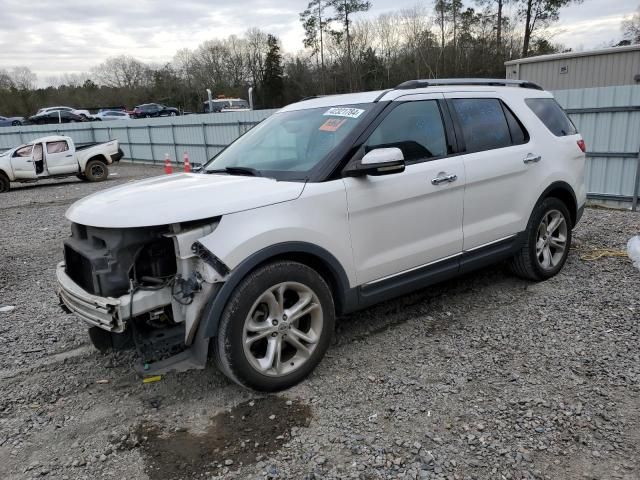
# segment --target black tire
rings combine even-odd
[[[217,336],[214,343],[215,357],[219,368],[227,377],[242,386],[264,392],[274,392],[292,387],[308,376],[321,360],[329,346],[333,334],[335,322],[335,310],[331,291],[325,280],[313,269],[301,263],[290,261],[277,261],[258,268],[249,274],[237,287],[231,296],[222,314]],[[266,375],[253,366],[245,351],[243,340],[246,319],[254,305],[265,292],[284,282],[296,283],[309,289],[318,301],[320,309],[321,331],[314,348],[306,359],[302,360],[300,366],[285,374],[279,375]],[[286,369],[293,365],[293,361],[288,365],[290,360],[285,358],[282,363]],[[286,339],[282,339],[283,351],[289,346]],[[281,320],[280,330],[286,322],[286,314]],[[304,321],[306,315],[300,318],[300,322]],[[295,324],[301,328],[302,323]],[[285,328],[283,336],[287,337]],[[263,340],[268,341],[269,336]]]
[[[554,276],[561,270],[565,263],[571,246],[572,232],[573,227],[569,211],[565,203],[557,198],[553,197],[548,197],[538,204],[532,213],[527,226],[525,243],[520,250],[511,261],[510,268],[513,273],[524,279],[536,281],[545,280]],[[541,223],[551,212],[559,212],[563,217],[567,227],[564,236],[566,236],[564,251],[558,255],[558,262],[545,269],[542,262],[537,253],[537,243],[539,240],[539,230]]]
[[[23,124],[20,121],[16,120],[14,121],[12,121],[11,125],[14,126],[20,126]]]
[[[109,174],[107,164],[100,160],[89,160],[86,165],[84,174],[89,181],[94,182],[98,182],[103,181],[107,179]]]
[[[0,172],[0,193],[4,193],[9,191],[10,189],[10,181],[8,177],[2,172]]]

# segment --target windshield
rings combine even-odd
[[[265,176],[277,176],[277,172],[309,172],[332,152],[362,120],[374,104],[360,104],[335,107],[328,107],[276,113],[246,133],[211,160],[203,169],[207,172],[237,168],[252,169]]]

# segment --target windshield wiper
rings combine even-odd
[[[205,170],[205,173],[209,174],[220,173],[237,174],[239,175],[254,176],[258,177],[262,175],[259,171],[253,168],[247,167],[230,166],[223,169]]]

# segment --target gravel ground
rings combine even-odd
[[[120,165],[106,184],[89,184],[73,180],[21,186],[0,198],[0,305],[16,306],[13,311],[0,313],[0,478],[123,479],[277,478],[282,479],[342,478],[499,479],[640,479],[640,295],[640,274],[626,257],[609,257],[586,262],[574,248],[564,269],[558,276],[539,285],[515,279],[499,265],[340,319],[333,345],[315,373],[300,385],[279,395],[262,396],[230,384],[212,365],[204,370],[170,375],[146,385],[132,372],[133,353],[99,354],[88,343],[84,325],[58,308],[54,292],[54,271],[69,229],[62,213],[75,200],[100,189],[162,172],[159,167]],[[640,214],[589,208],[575,232],[577,248],[600,247],[622,249],[630,236],[640,233]]]

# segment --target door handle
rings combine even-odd
[[[431,182],[434,185],[439,185],[446,182],[450,183],[456,181],[457,179],[457,175],[455,174],[444,174],[432,179]]]
[[[523,162],[526,164],[539,162],[542,158],[540,155],[535,155],[530,153],[524,158]]]
[[[73,156],[74,155],[67,155],[64,157],[69,158]]]

